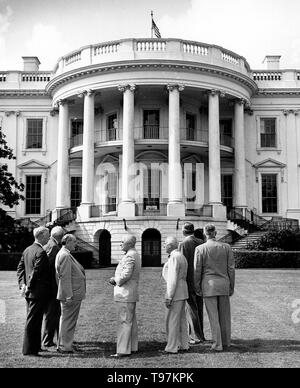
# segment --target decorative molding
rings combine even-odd
[[[4,89],[0,90],[0,96],[7,97],[44,97],[51,98],[50,94],[47,91],[43,90],[31,90],[17,89],[3,90]]]
[[[171,70],[175,69],[176,71],[181,70],[196,73],[208,73],[214,76],[218,75],[238,82],[244,85],[251,90],[253,94],[258,92],[258,87],[255,81],[249,76],[234,70],[209,64],[189,64],[185,62],[177,61],[172,62],[161,60],[158,62],[151,61],[151,62],[137,61],[111,65],[100,64],[91,66],[87,69],[76,69],[70,72],[58,76],[52,79],[46,86],[46,90],[50,94],[58,87],[68,82],[78,78],[88,76],[92,73],[95,74],[105,72],[119,72],[123,70],[127,71],[130,70],[142,70],[146,69],[147,71],[151,70],[155,71],[160,70]]]
[[[168,84],[166,87],[169,92],[171,92],[175,90],[179,90],[177,91],[180,92],[184,90],[185,86],[181,84]]]
[[[288,110],[283,110],[283,112],[284,116],[288,116],[290,114],[294,114],[296,116],[299,114],[299,110],[290,109]]]
[[[134,84],[125,84],[123,85],[118,85],[118,87],[117,87],[119,91],[124,93],[127,90],[131,90],[129,91],[134,92],[136,89],[136,85]]]

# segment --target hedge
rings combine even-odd
[[[300,268],[300,251],[293,251],[289,252],[285,251],[258,251],[234,250],[234,255],[236,268],[240,268],[241,269],[246,268],[250,269],[253,268],[278,268],[276,269],[285,268],[285,269],[292,268]]]
[[[17,270],[17,267],[22,255],[22,253],[0,253],[0,270],[13,271]],[[73,255],[85,269],[87,269],[91,268],[93,259],[93,253],[90,251],[80,251],[72,253]]]

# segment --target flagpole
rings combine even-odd
[[[153,11],[151,11],[151,39],[153,39]]]

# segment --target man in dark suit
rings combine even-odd
[[[205,341],[203,330],[203,300],[202,296],[196,294],[194,284],[194,253],[197,246],[203,244],[203,240],[198,239],[194,235],[194,226],[191,222],[187,222],[183,225],[182,232],[185,238],[179,247],[180,250],[187,260],[188,264],[187,282],[188,286],[189,297],[186,304],[188,325],[189,329],[189,336],[190,338],[189,343],[192,345],[200,343]]]
[[[43,315],[47,302],[50,285],[50,273],[48,257],[43,247],[49,240],[49,230],[44,227],[38,227],[33,230],[35,240],[32,245],[25,249],[17,269],[18,285],[26,299],[27,305],[27,316],[25,328],[23,347],[23,354],[26,355],[38,356],[41,346],[41,332]]]
[[[48,348],[56,345],[53,340],[54,340],[55,331],[58,339],[59,323],[61,311],[60,308],[60,301],[57,300],[57,293],[58,289],[57,282],[55,266],[55,262],[56,256],[62,246],[61,241],[64,235],[64,231],[62,227],[56,225],[51,231],[51,235],[50,239],[47,244],[44,248],[48,256],[51,275],[51,285],[49,298],[48,303],[44,315],[44,327],[42,339],[42,343],[44,347]]]

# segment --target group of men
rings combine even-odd
[[[190,346],[197,345],[205,342],[203,327],[203,300],[205,305],[210,323],[212,336],[212,351],[221,351],[230,346],[231,330],[230,297],[234,293],[235,274],[233,254],[229,245],[216,241],[216,227],[210,223],[203,228],[207,242],[195,237],[193,224],[187,222],[183,226],[184,241],[179,244],[175,237],[168,237],[165,242],[165,248],[169,258],[163,267],[162,275],[166,283],[166,292],[165,296],[167,345],[162,353],[175,354],[189,350]],[[25,296],[27,304],[27,313],[23,349],[23,355],[37,355],[41,348],[41,335],[43,316],[44,320],[42,339],[42,346],[47,347],[55,346],[53,339],[56,331],[58,335],[57,350],[62,353],[74,353],[74,334],[81,304],[86,292],[86,283],[84,270],[71,254],[76,245],[76,236],[69,234],[63,236],[63,229],[58,227],[52,229],[50,242],[48,229],[41,227],[34,230],[35,243],[25,250],[18,267],[19,286]],[[110,356],[114,358],[127,357],[138,351],[138,327],[136,315],[136,304],[139,299],[139,280],[141,269],[141,258],[136,249],[136,236],[128,234],[122,238],[121,248],[125,254],[119,262],[114,275],[108,282],[114,287],[114,299],[116,303],[118,324],[116,353]]]
[[[85,272],[83,268],[71,253],[76,248],[76,237],[71,234],[64,235],[64,230],[58,226],[51,229],[51,236],[49,240],[49,230],[43,226],[34,229],[34,243],[25,250],[19,263],[17,270],[18,283],[27,305],[27,314],[23,345],[23,355],[38,356],[42,348],[50,348],[57,345],[57,351],[61,353],[72,353],[74,349],[74,335],[77,321],[79,314],[81,302],[85,297],[86,291],[86,285]],[[53,343],[55,335],[57,335],[57,344]]]

